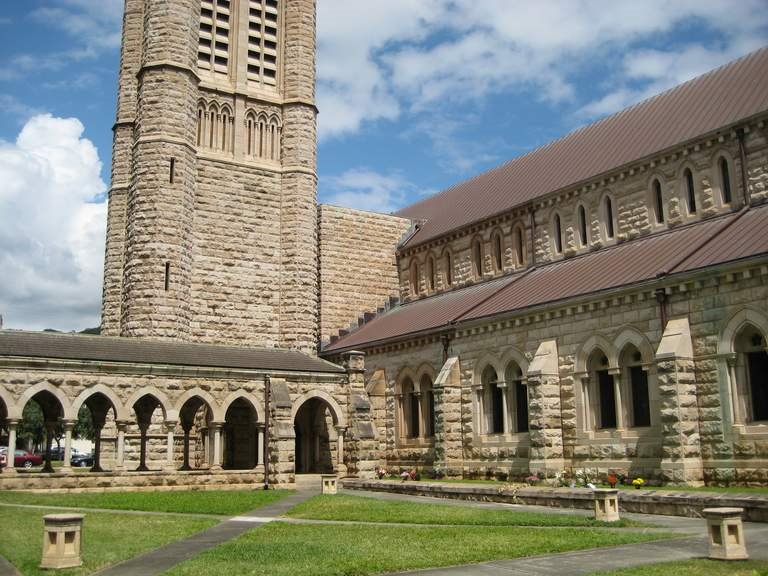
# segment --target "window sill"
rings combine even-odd
[[[507,444],[528,445],[530,442],[530,434],[527,432],[519,432],[517,433],[507,433],[485,434],[479,435],[478,438],[483,444]]]
[[[768,439],[768,421],[760,421],[758,422],[753,422],[746,424],[735,424],[731,427],[735,433],[740,436],[745,436],[751,439]]]
[[[400,439],[397,445],[398,448],[430,448],[434,446],[434,438],[433,437],[429,438],[416,438]]]

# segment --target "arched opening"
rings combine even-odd
[[[578,219],[579,241],[581,247],[586,247],[588,244],[588,238],[587,221],[586,210],[583,205],[579,205],[578,210]]]
[[[339,439],[335,428],[336,420],[330,405],[320,397],[313,397],[304,402],[297,411],[294,422],[295,436],[295,462],[297,474],[318,473],[334,473],[334,444],[338,443]]]
[[[420,434],[419,401],[420,397],[419,392],[413,381],[410,377],[405,377],[402,381],[400,387],[400,435],[402,439],[418,438]]]
[[[485,416],[486,430],[486,434],[500,434],[506,432],[505,428],[504,413],[504,390],[503,383],[498,382],[498,376],[496,370],[491,366],[487,366],[483,371],[481,380],[482,380],[485,407],[483,411]]]
[[[735,363],[737,387],[741,402],[742,410],[748,422],[763,422],[768,421],[768,350],[765,336],[761,331],[751,324],[745,324],[736,335],[733,348],[736,355]]]
[[[514,240],[515,245],[516,263],[517,267],[521,267],[525,265],[526,255],[526,251],[524,231],[522,225],[517,225],[515,229]]]
[[[511,399],[512,410],[510,415],[512,419],[511,430],[518,433],[528,432],[529,428],[528,421],[528,404],[527,387],[523,382],[523,372],[517,362],[512,361],[507,366],[505,373],[505,379]]]
[[[204,399],[198,396],[193,396],[184,402],[179,412],[180,424],[183,431],[182,465],[179,470],[187,470],[198,469],[205,466],[210,465],[212,454],[210,448],[212,442],[210,437],[212,430],[211,423],[213,416],[212,409]]]
[[[435,290],[436,286],[436,274],[434,256],[430,255],[427,260],[427,269],[428,289],[431,293]]]
[[[597,348],[590,355],[587,362],[587,368],[590,383],[587,402],[589,407],[590,420],[600,429],[616,429],[617,423],[616,394],[614,376],[609,371],[608,366],[609,362],[607,357],[601,349]]]
[[[556,254],[561,254],[563,250],[562,226],[561,219],[559,214],[554,214],[553,229],[554,250]]]
[[[448,287],[452,286],[453,282],[453,260],[452,253],[448,249],[445,254],[445,260],[444,258],[445,266],[445,282]]]
[[[663,194],[661,184],[658,179],[654,179],[652,187],[653,191],[653,200],[655,219],[657,224],[662,224],[665,220]]]
[[[17,430],[17,438],[25,443],[27,452],[43,451],[43,465],[42,472],[53,473],[52,456],[52,445],[55,440],[59,451],[64,434],[61,420],[64,414],[63,408],[58,398],[53,393],[43,390],[33,395],[23,407],[22,418]],[[23,466],[28,469],[34,467],[35,461],[25,458]],[[9,446],[8,460],[9,466],[13,462],[14,456]]]
[[[410,288],[412,296],[418,296],[420,291],[420,274],[418,261],[414,258],[410,265]]]
[[[85,400],[78,413],[79,433],[93,441],[93,462],[90,472],[104,472],[101,465],[103,456],[102,443],[102,437],[103,431],[109,419],[110,426],[114,426],[117,415],[117,409],[109,398],[101,392],[96,392]],[[83,460],[81,465],[86,465],[87,461]]]
[[[496,232],[493,237],[493,243],[492,241],[493,251],[493,259],[495,272],[499,273],[503,271],[504,249],[503,238],[500,232]]]
[[[155,421],[155,413],[159,407],[163,413],[161,402],[152,394],[146,394],[134,402],[132,409],[135,415],[137,424],[139,429],[139,461],[136,471],[148,471],[147,460],[147,447],[149,436],[150,427],[154,425],[160,427],[159,422]],[[162,414],[157,414],[158,421]],[[159,436],[162,438],[161,431]]]
[[[473,241],[472,250],[472,259],[474,279],[478,279],[482,278],[483,272],[483,248],[481,240],[477,238]]]
[[[688,168],[686,168],[683,175],[684,182],[687,211],[689,215],[695,214],[697,211],[695,187],[692,171]]]
[[[623,380],[626,384],[626,397],[627,411],[630,427],[647,427],[651,425],[650,400],[647,369],[643,366],[643,360],[641,352],[632,344],[627,344],[619,356],[619,362]]]
[[[727,159],[724,157],[720,157],[718,164],[720,174],[721,194],[721,199],[723,204],[730,204],[732,200],[732,189],[729,166]]]
[[[614,219],[614,213],[612,200],[609,196],[605,196],[603,200],[603,222],[605,238],[608,239],[613,239],[615,234]]]
[[[255,468],[258,462],[258,417],[254,406],[244,398],[237,398],[228,408],[225,416],[224,433],[224,468],[245,470]]]

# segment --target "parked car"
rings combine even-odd
[[[79,454],[71,457],[71,467],[92,467],[94,463],[94,458],[92,454]]]
[[[15,450],[14,467],[23,467],[28,469],[34,466],[40,466],[43,462],[43,458],[40,456],[24,450]]]

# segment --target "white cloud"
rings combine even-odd
[[[39,8],[32,13],[33,17],[50,25],[62,29],[76,40],[80,47],[69,54],[77,58],[97,56],[100,50],[120,48],[121,38],[121,22],[124,0],[54,0],[50,5]]]
[[[67,330],[98,325],[105,235],[106,204],[90,202],[105,192],[106,187],[100,176],[101,164],[96,147],[82,136],[84,128],[79,120],[56,118],[49,115],[39,115],[30,119],[21,131],[15,143],[0,142],[0,237],[0,312],[5,318],[5,327],[35,329],[50,327]]]
[[[399,174],[394,173],[387,175],[365,168],[355,168],[347,171],[338,176],[326,177],[321,179],[324,188],[321,199],[322,203],[383,213],[391,213],[404,206],[409,195],[420,195],[421,191],[412,183]]]
[[[678,48],[669,52],[670,60],[679,60],[653,78],[633,79],[642,86],[625,87],[626,80],[633,80],[631,66],[619,71],[615,87],[600,101],[587,105],[596,113],[609,111],[660,90],[765,43],[768,14],[763,0],[676,0],[616,1],[607,6],[605,0],[543,0],[537,3],[524,0],[394,0],[386,2],[351,0],[324,0],[318,3],[318,93],[321,139],[356,132],[366,121],[397,120],[405,113],[430,114],[436,107],[481,100],[493,94],[524,90],[541,99],[555,102],[579,96],[575,87],[580,72],[595,58],[605,62],[612,54],[657,42],[660,36],[684,26],[713,31],[722,36],[722,47],[711,47],[697,55]]]

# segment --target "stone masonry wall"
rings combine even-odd
[[[403,299],[414,299],[512,273],[532,265],[570,257],[609,245],[731,211],[740,209],[744,204],[739,144],[736,132],[725,130],[722,134],[709,137],[598,177],[591,181],[492,218],[411,250],[406,249],[398,263],[400,290]],[[755,121],[745,135],[747,174],[750,203],[759,203],[768,199],[768,130],[763,121]],[[693,171],[698,212],[689,215],[685,209],[683,172],[687,167]],[[730,204],[723,203],[721,179],[717,162],[722,157],[728,160],[733,198]],[[613,201],[615,235],[612,240],[605,236],[602,201],[607,194]],[[664,200],[664,222],[657,225],[652,198],[652,182],[659,179]],[[482,277],[476,277],[473,262],[472,243],[477,237],[482,243]],[[553,236],[554,213],[560,214],[563,254],[555,254]],[[587,241],[583,246],[579,239],[577,210],[581,204],[586,209]],[[497,232],[502,236],[502,269],[496,269],[493,238]],[[523,262],[518,261],[516,227],[524,230]],[[431,255],[435,263],[435,290],[429,288],[427,263]],[[418,295],[411,286],[411,264],[414,259],[418,264]],[[446,251],[452,254],[452,285],[446,283]]]
[[[320,328],[321,342],[326,342],[341,329],[346,328],[365,312],[374,312],[386,302],[390,296],[398,296],[397,271],[395,265],[395,247],[410,226],[410,221],[399,217],[321,204],[318,209],[319,235],[320,317]]]
[[[733,427],[728,413],[726,357],[717,352],[727,322],[744,309],[767,315],[768,287],[768,266],[759,263],[726,273],[703,273],[691,280],[662,284],[668,295],[668,317],[689,319],[694,358],[656,363],[654,356],[662,335],[659,312],[652,287],[603,298],[546,307],[527,313],[452,331],[448,355],[458,357],[461,368],[461,399],[439,409],[461,424],[446,425],[446,432],[463,437],[463,461],[447,462],[448,468],[463,469],[465,474],[527,473],[532,455],[530,434],[478,435],[478,416],[472,389],[485,365],[492,364],[502,375],[509,360],[531,362],[541,341],[556,339],[559,353],[559,392],[552,399],[561,409],[564,467],[574,469],[584,468],[624,470],[657,479],[753,482],[768,481],[768,430],[763,426]],[[581,374],[588,355],[598,347],[605,353],[618,377],[627,378],[616,364],[627,341],[636,346],[647,369],[651,410],[651,427],[616,430],[585,430]],[[397,439],[395,391],[403,373],[416,373],[425,365],[438,372],[442,363],[442,344],[438,336],[367,349],[367,375],[386,376],[386,421],[376,423],[386,431],[385,461],[402,465],[409,459],[411,465],[431,465],[432,454],[411,450]],[[699,459],[698,470],[664,471],[661,463]],[[532,426],[537,434],[549,434]],[[530,419],[536,415],[531,404]]]

